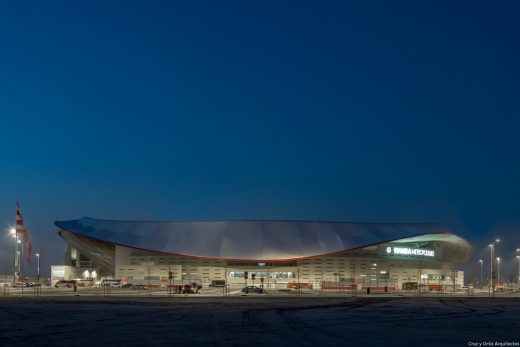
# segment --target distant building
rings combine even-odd
[[[472,251],[471,244],[439,224],[359,223],[304,221],[175,221],[166,222],[98,220],[86,217],[78,220],[54,222],[60,229],[59,234],[69,245],[66,264],[75,268],[75,276],[92,277],[93,270],[97,277],[118,278],[132,284],[152,284],[164,286],[168,284],[168,272],[172,270],[175,284],[196,282],[206,285],[216,280],[225,280],[229,285],[243,286],[245,272],[256,275],[257,285],[261,281],[272,288],[286,288],[299,283],[318,289],[348,289],[385,288],[391,290],[421,286],[426,290],[435,290],[441,286],[463,286],[463,272],[453,270],[453,265],[467,259]]]

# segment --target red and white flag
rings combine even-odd
[[[18,202],[17,201],[16,220],[16,225],[15,227],[16,233],[24,244],[24,251],[26,258],[27,261],[30,265],[32,258],[32,245],[29,239],[29,236],[27,231],[24,225],[23,219]]]

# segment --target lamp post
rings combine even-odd
[[[520,255],[517,255],[516,257],[519,261],[519,267],[518,271],[517,284],[519,284],[520,286]],[[518,253],[520,253],[520,248],[517,248],[516,251]]]
[[[37,253],[35,255],[37,258],[37,283],[41,282],[40,281],[40,255],[41,254]]]
[[[14,238],[15,249],[14,250],[13,269],[13,283],[14,283],[18,282],[16,280],[18,264],[17,259],[18,261],[18,242],[17,233],[15,228],[11,228],[9,231],[10,235]]]
[[[518,275],[517,280],[517,288],[519,283],[520,285],[520,257],[518,254],[516,257],[519,261]]]
[[[501,242],[499,241],[501,240],[497,238],[496,240],[492,242],[489,246],[491,250],[490,265],[490,290],[492,290],[492,294],[494,298],[495,294],[495,283],[494,276],[495,278],[494,268],[493,263],[494,265],[494,253],[495,243]]]
[[[22,276],[22,269],[23,245],[21,251],[17,251],[18,257],[18,272],[21,279]],[[17,244],[20,244],[21,246],[21,240],[19,239],[17,239]],[[17,249],[19,249],[18,247],[17,245]]]
[[[482,284],[483,278],[483,260],[481,259],[479,259],[480,267],[480,285],[482,290],[482,288],[483,282]]]
[[[500,257],[497,257],[497,283],[499,286],[500,282]]]
[[[489,246],[491,251],[490,264],[490,279],[489,288],[493,295],[494,297],[494,283],[493,279],[494,275],[493,266],[494,261],[493,260],[493,255],[494,245],[492,242]]]

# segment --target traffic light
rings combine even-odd
[[[251,276],[253,280],[255,279],[256,275],[255,273],[252,273]]]
[[[246,279],[247,281],[248,277],[248,272],[246,272],[248,271],[244,272],[244,279]]]

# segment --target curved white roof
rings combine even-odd
[[[362,223],[303,221],[173,221],[164,222],[144,221],[122,221],[102,220],[85,217],[77,220],[58,221],[54,223],[60,228],[82,236],[123,246],[173,254],[217,259],[278,260],[297,259],[333,253],[391,241],[429,234],[451,234],[443,225],[431,223]],[[458,240],[468,244],[465,240],[453,235]]]

